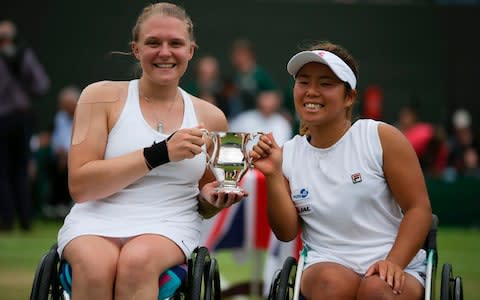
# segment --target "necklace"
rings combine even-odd
[[[165,125],[164,126],[165,120],[170,114],[177,101],[178,94],[178,90],[173,101],[172,102],[164,115],[164,118],[160,119],[156,111],[156,109],[153,110],[155,117],[156,122],[157,124],[155,130],[159,132],[159,133],[163,133]],[[143,96],[142,98],[144,98],[146,103],[150,105],[154,103],[155,101],[151,99],[151,98],[144,95]]]

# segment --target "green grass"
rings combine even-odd
[[[464,292],[464,298],[467,300],[480,300],[480,230],[478,229],[440,228],[437,238],[439,257],[439,263],[437,273],[437,279],[441,278],[441,268],[444,263],[448,263],[452,264],[454,277],[458,275],[462,277]],[[437,283],[437,289],[441,285]]]
[[[56,241],[56,235],[61,223],[57,222],[37,222],[32,231],[27,233],[19,231],[8,233],[0,233],[0,298],[6,300],[29,299],[30,291],[36,267],[41,257]]]
[[[0,232],[0,299],[7,300],[28,299],[36,266],[42,256],[56,240],[56,234],[61,224],[57,222],[36,222],[32,232],[26,233],[18,231],[6,234]],[[454,275],[461,275],[463,282],[465,300],[480,300],[480,229],[445,228],[441,227],[438,232],[439,264],[436,278],[440,278],[442,265],[447,262],[452,264]],[[240,282],[251,278],[256,261],[247,256],[244,264],[238,264],[231,251],[220,251],[214,255],[218,259],[222,276],[231,283]],[[437,295],[439,295],[439,283],[437,283]]]

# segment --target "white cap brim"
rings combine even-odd
[[[340,58],[334,54],[328,51],[322,50],[316,50],[314,51],[303,51],[296,54],[291,58],[287,64],[287,70],[289,74],[295,77],[300,69],[306,64],[311,62],[315,62],[324,64],[328,66],[335,74],[338,78],[344,82],[348,83],[352,89],[356,89],[356,78],[353,72],[349,66]]]

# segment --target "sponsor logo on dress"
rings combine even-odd
[[[302,200],[308,198],[309,192],[307,188],[301,188],[293,193],[293,200]]]
[[[355,184],[358,183],[362,182],[362,178],[360,173],[355,173],[351,175],[352,182]]]
[[[311,202],[303,202],[303,201],[299,203],[297,201],[296,206],[297,214],[300,215],[305,215],[309,214],[313,212],[313,207],[311,206]]]

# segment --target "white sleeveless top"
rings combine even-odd
[[[384,259],[390,250],[395,240],[402,217],[401,209],[393,197],[386,182],[383,170],[383,152],[377,129],[380,122],[369,120],[357,120],[339,141],[328,148],[317,148],[311,145],[305,136],[296,136],[284,145],[283,154],[283,171],[290,184],[292,199],[303,222],[302,239],[308,250],[306,261],[307,265],[315,260],[333,261],[349,267],[362,275],[371,264],[380,259]]]
[[[178,244],[188,258],[191,252],[198,244],[199,230],[202,218],[197,211],[197,197],[199,193],[198,182],[206,169],[206,159],[203,153],[192,158],[177,162],[171,162],[154,168],[145,176],[118,192],[104,199],[75,204],[66,218],[58,236],[58,251],[60,255],[68,242],[77,236],[89,234],[124,238],[146,233],[154,233],[166,236]],[[152,145],[154,141],[162,141],[170,135],[156,132],[143,117],[139,104],[138,80],[134,80],[129,83],[128,94],[124,107],[116,123],[109,134],[105,154],[105,159],[113,158]],[[189,128],[197,126],[198,122],[190,96],[184,91],[180,89],[184,105],[184,114],[181,128]]]

